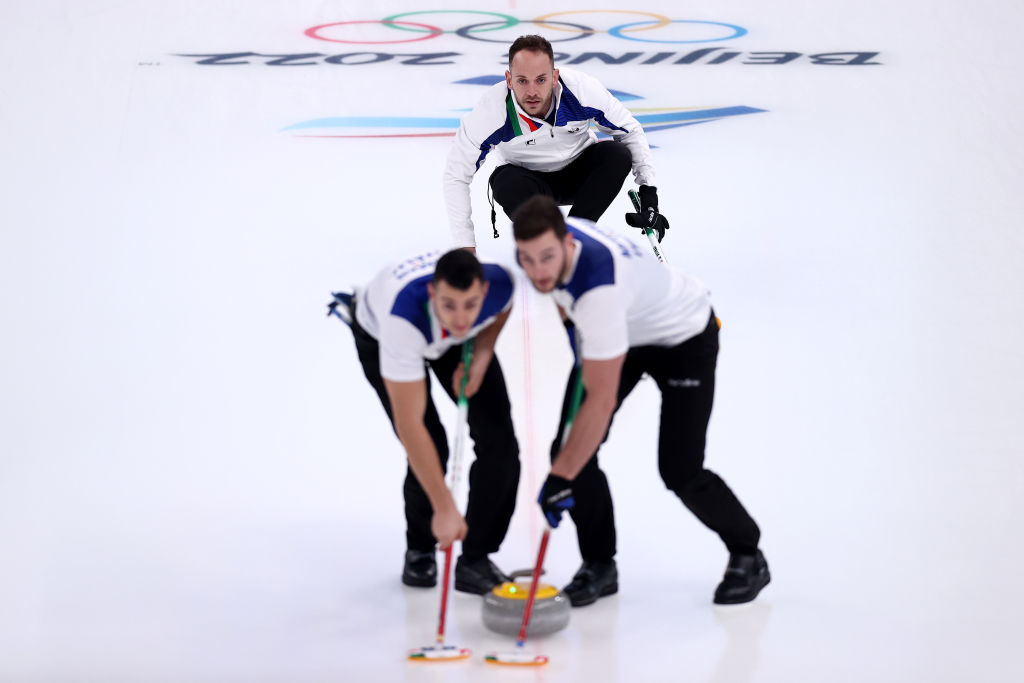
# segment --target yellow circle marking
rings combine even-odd
[[[496,596],[501,598],[517,600],[527,600],[529,593],[529,585],[519,584],[511,582],[506,582],[493,588],[492,593]],[[558,595],[559,591],[553,586],[548,584],[539,584],[535,599],[545,599],[552,598]]]
[[[533,20],[535,24],[551,30],[567,32],[579,32],[591,34],[602,31],[589,30],[585,31],[572,28],[564,28],[546,24],[546,20],[559,16],[574,14],[605,13],[612,13],[641,15],[657,19],[658,23],[651,26],[621,31],[625,33],[638,32],[660,28],[671,24],[672,20],[668,17],[658,14],[647,12],[627,10],[608,9],[606,10],[578,10],[555,12],[540,16]]]

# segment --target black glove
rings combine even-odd
[[[656,188],[652,186],[640,185],[638,193],[640,200],[640,211],[636,213],[625,213],[625,220],[629,226],[645,230],[652,229],[657,232],[659,244],[670,226],[666,218],[658,212],[658,201]]]
[[[575,503],[570,481],[556,475],[549,474],[538,496],[538,502],[549,525],[553,528],[557,528],[563,512],[573,507]]]

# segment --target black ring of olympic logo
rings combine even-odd
[[[480,32],[502,28],[506,28],[505,22],[493,21],[495,22],[484,22],[459,28],[454,31],[456,35],[468,39],[482,42],[508,44],[509,39],[490,39],[478,37],[470,34],[475,30]],[[559,43],[586,38],[595,33],[594,29],[576,23],[546,21],[542,22],[534,21],[521,21],[520,23],[531,23],[536,24],[540,23],[567,26],[580,30],[581,34],[568,38],[548,41],[551,43]],[[490,29],[482,28],[493,24],[501,24],[496,28]]]

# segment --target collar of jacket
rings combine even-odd
[[[544,125],[549,125],[542,117],[539,121],[526,113],[519,104],[511,88],[508,88],[506,99],[506,108],[508,119],[514,131],[516,136],[535,131]],[[556,88],[554,110],[556,124],[558,117],[558,112],[561,105],[561,98],[564,86],[560,76]]]

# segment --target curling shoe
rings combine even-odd
[[[497,586],[505,582],[511,581],[510,577],[506,575],[486,556],[471,562],[466,562],[464,556],[460,556],[455,566],[455,589],[462,592],[484,595]]]
[[[755,554],[746,554],[732,553],[730,558],[722,581],[716,589],[713,600],[715,604],[737,604],[750,602],[756,598],[759,593],[770,581],[770,575],[767,563],[761,551],[757,550]]]
[[[585,606],[596,602],[598,598],[616,593],[618,589],[617,578],[617,568],[614,559],[606,562],[596,562],[584,561],[580,568],[574,576],[572,582],[563,589],[573,607]]]
[[[434,587],[437,582],[437,568],[434,550],[427,551],[407,550],[405,556],[402,578],[402,583],[409,586],[420,587]]]

